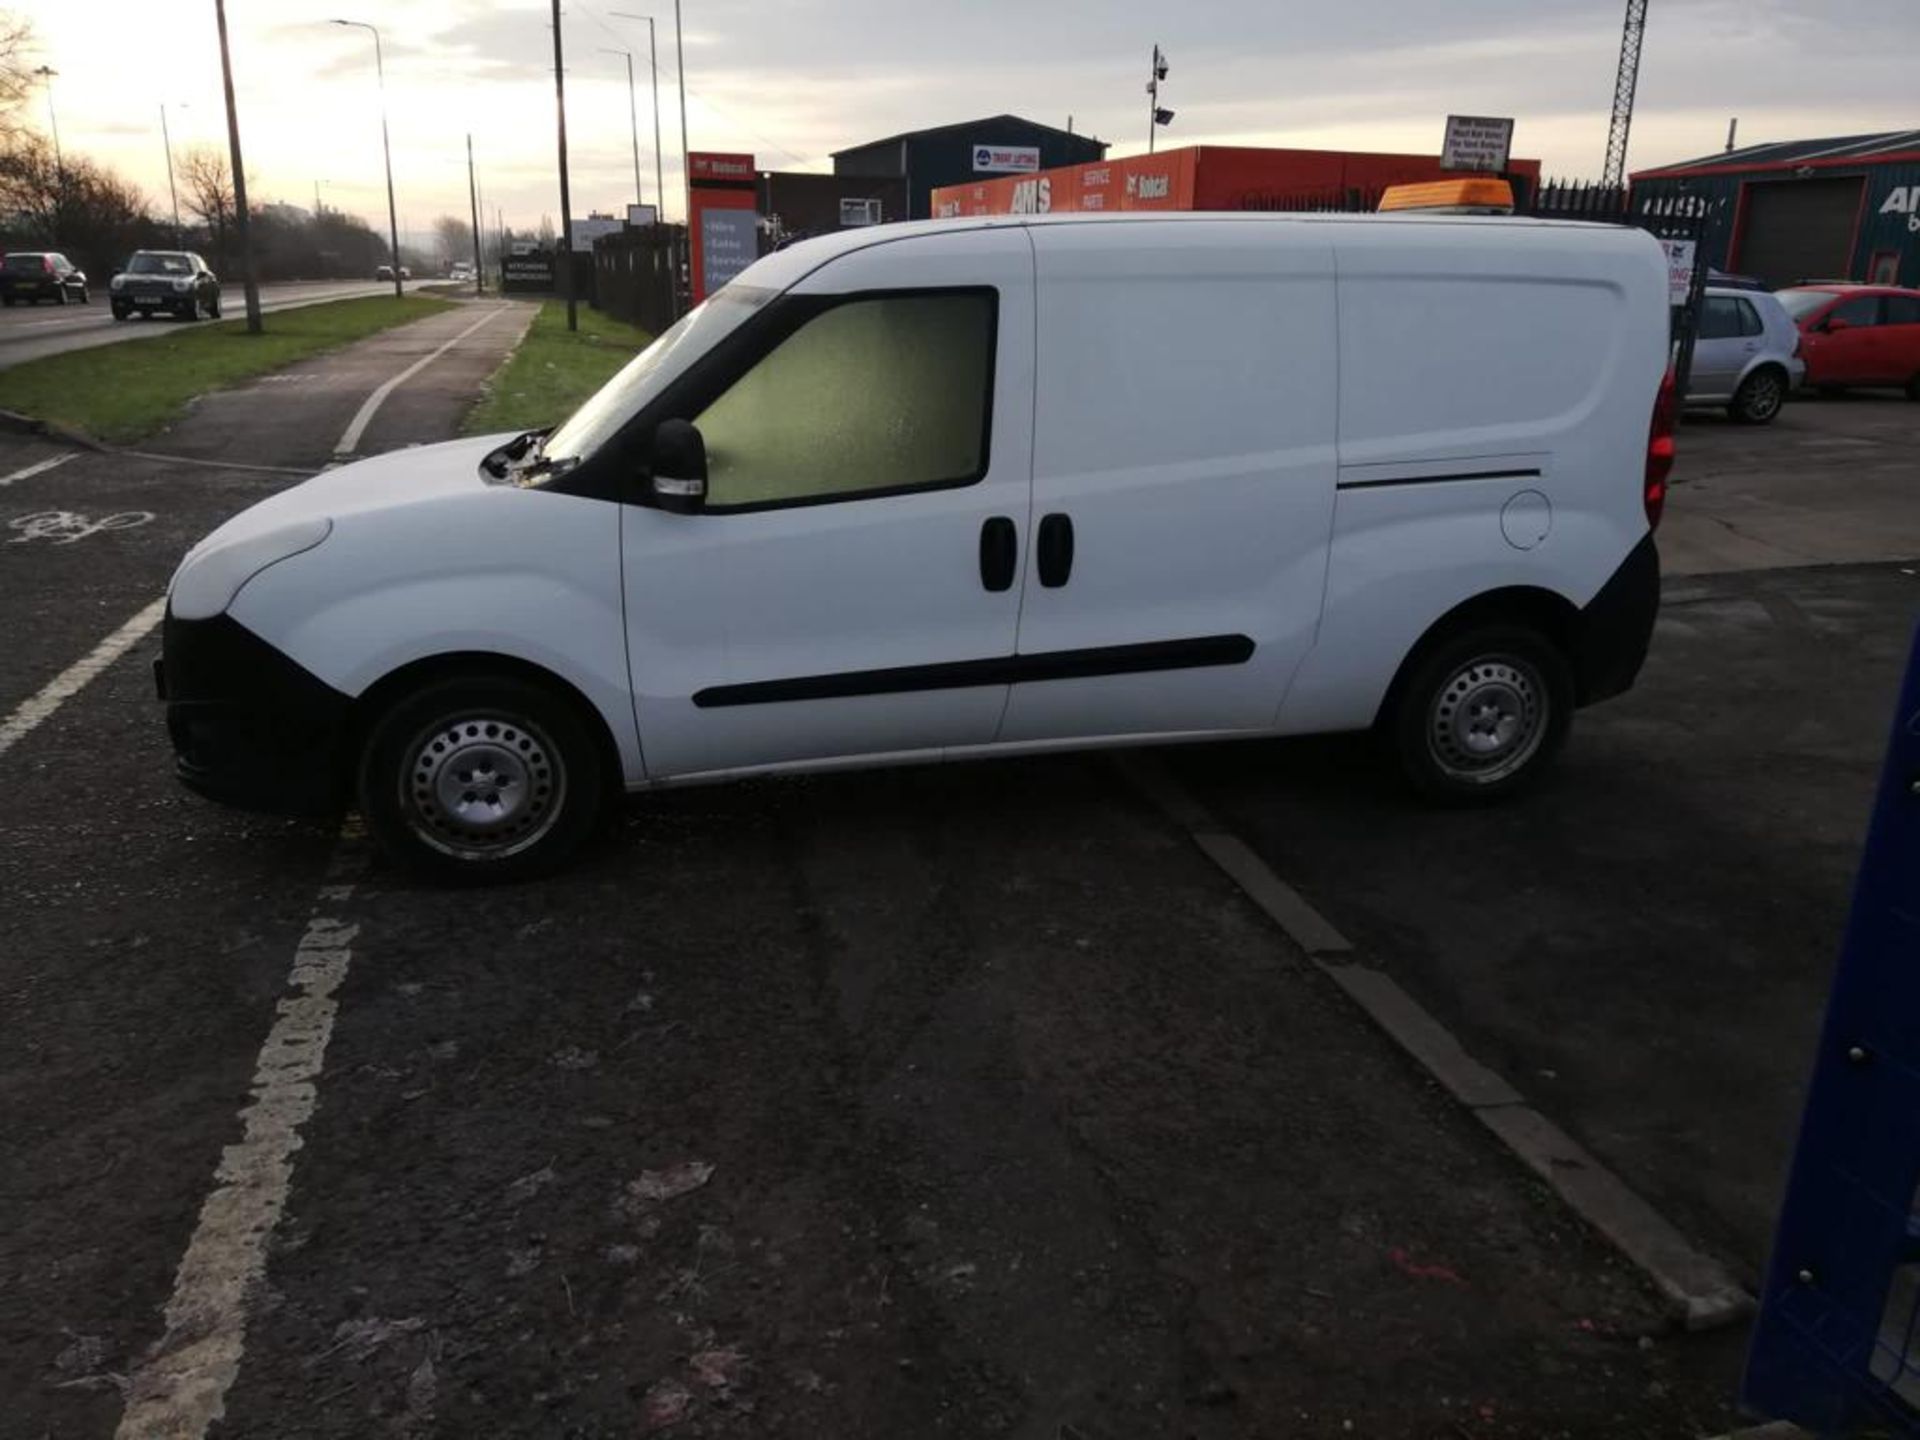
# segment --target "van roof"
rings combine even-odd
[[[829,261],[864,248],[932,235],[997,229],[1060,226],[1158,226],[1225,223],[1282,227],[1313,226],[1377,227],[1386,226],[1439,226],[1460,229],[1485,229],[1492,234],[1511,234],[1517,228],[1617,232],[1625,227],[1594,221],[1542,219],[1528,216],[1435,214],[1430,212],[1370,213],[1332,212],[1182,211],[1172,212],[1065,213],[1001,215],[898,222],[876,227],[858,227],[801,240],[760,260],[765,285],[783,289]]]

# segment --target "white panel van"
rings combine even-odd
[[[1050,748],[1376,729],[1418,790],[1443,801],[1503,796],[1529,781],[1564,740],[1573,709],[1626,690],[1642,664],[1658,602],[1657,524],[1672,450],[1664,261],[1656,242],[1632,229],[1499,218],[1188,215],[1012,218],[862,228],[770,254],[671,329],[556,428],[406,450],[328,472],[252,507],[195,546],[172,579],[160,674],[182,780],[220,800],[314,811],[357,801],[380,844],[398,860],[438,877],[510,878],[552,867],[586,835],[610,795],[760,772],[1002,755]]]

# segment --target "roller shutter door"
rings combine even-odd
[[[1854,239],[1864,179],[1856,176],[1843,178],[1756,182],[1747,187],[1742,235],[1736,264],[1739,270],[1778,286],[1811,279],[1841,279],[1850,277]]]

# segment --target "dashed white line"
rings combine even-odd
[[[372,392],[354,416],[335,448],[335,456],[348,456],[352,454],[367,426],[392,392],[402,384],[470,335],[505,311],[506,307],[497,307],[440,346],[383,383]]]
[[[357,864],[352,850],[339,851],[295,955],[277,1017],[258,1054],[250,1103],[240,1113],[244,1137],[225,1149],[166,1304],[164,1333],[129,1379],[117,1440],[200,1440],[224,1414],[226,1397],[242,1365],[249,1309],[264,1279],[268,1246],[287,1203],[301,1127],[314,1111],[322,1067],[338,1008],[337,993],[347,977],[358,926],[325,912],[350,900],[354,885],[341,882]]]
[[[33,477],[51,470],[76,457],[79,452],[66,451],[6,475],[0,477],[0,489],[17,481]]]
[[[166,601],[163,595],[144,608],[102,641],[87,655],[56,677],[37,693],[19,705],[0,725],[0,756],[48,718],[117,659],[151,632],[164,616]]]

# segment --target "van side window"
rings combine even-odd
[[[694,419],[707,448],[709,510],[811,502],[978,481],[986,474],[996,299],[991,291],[881,295],[842,303],[812,318],[749,369]]]

